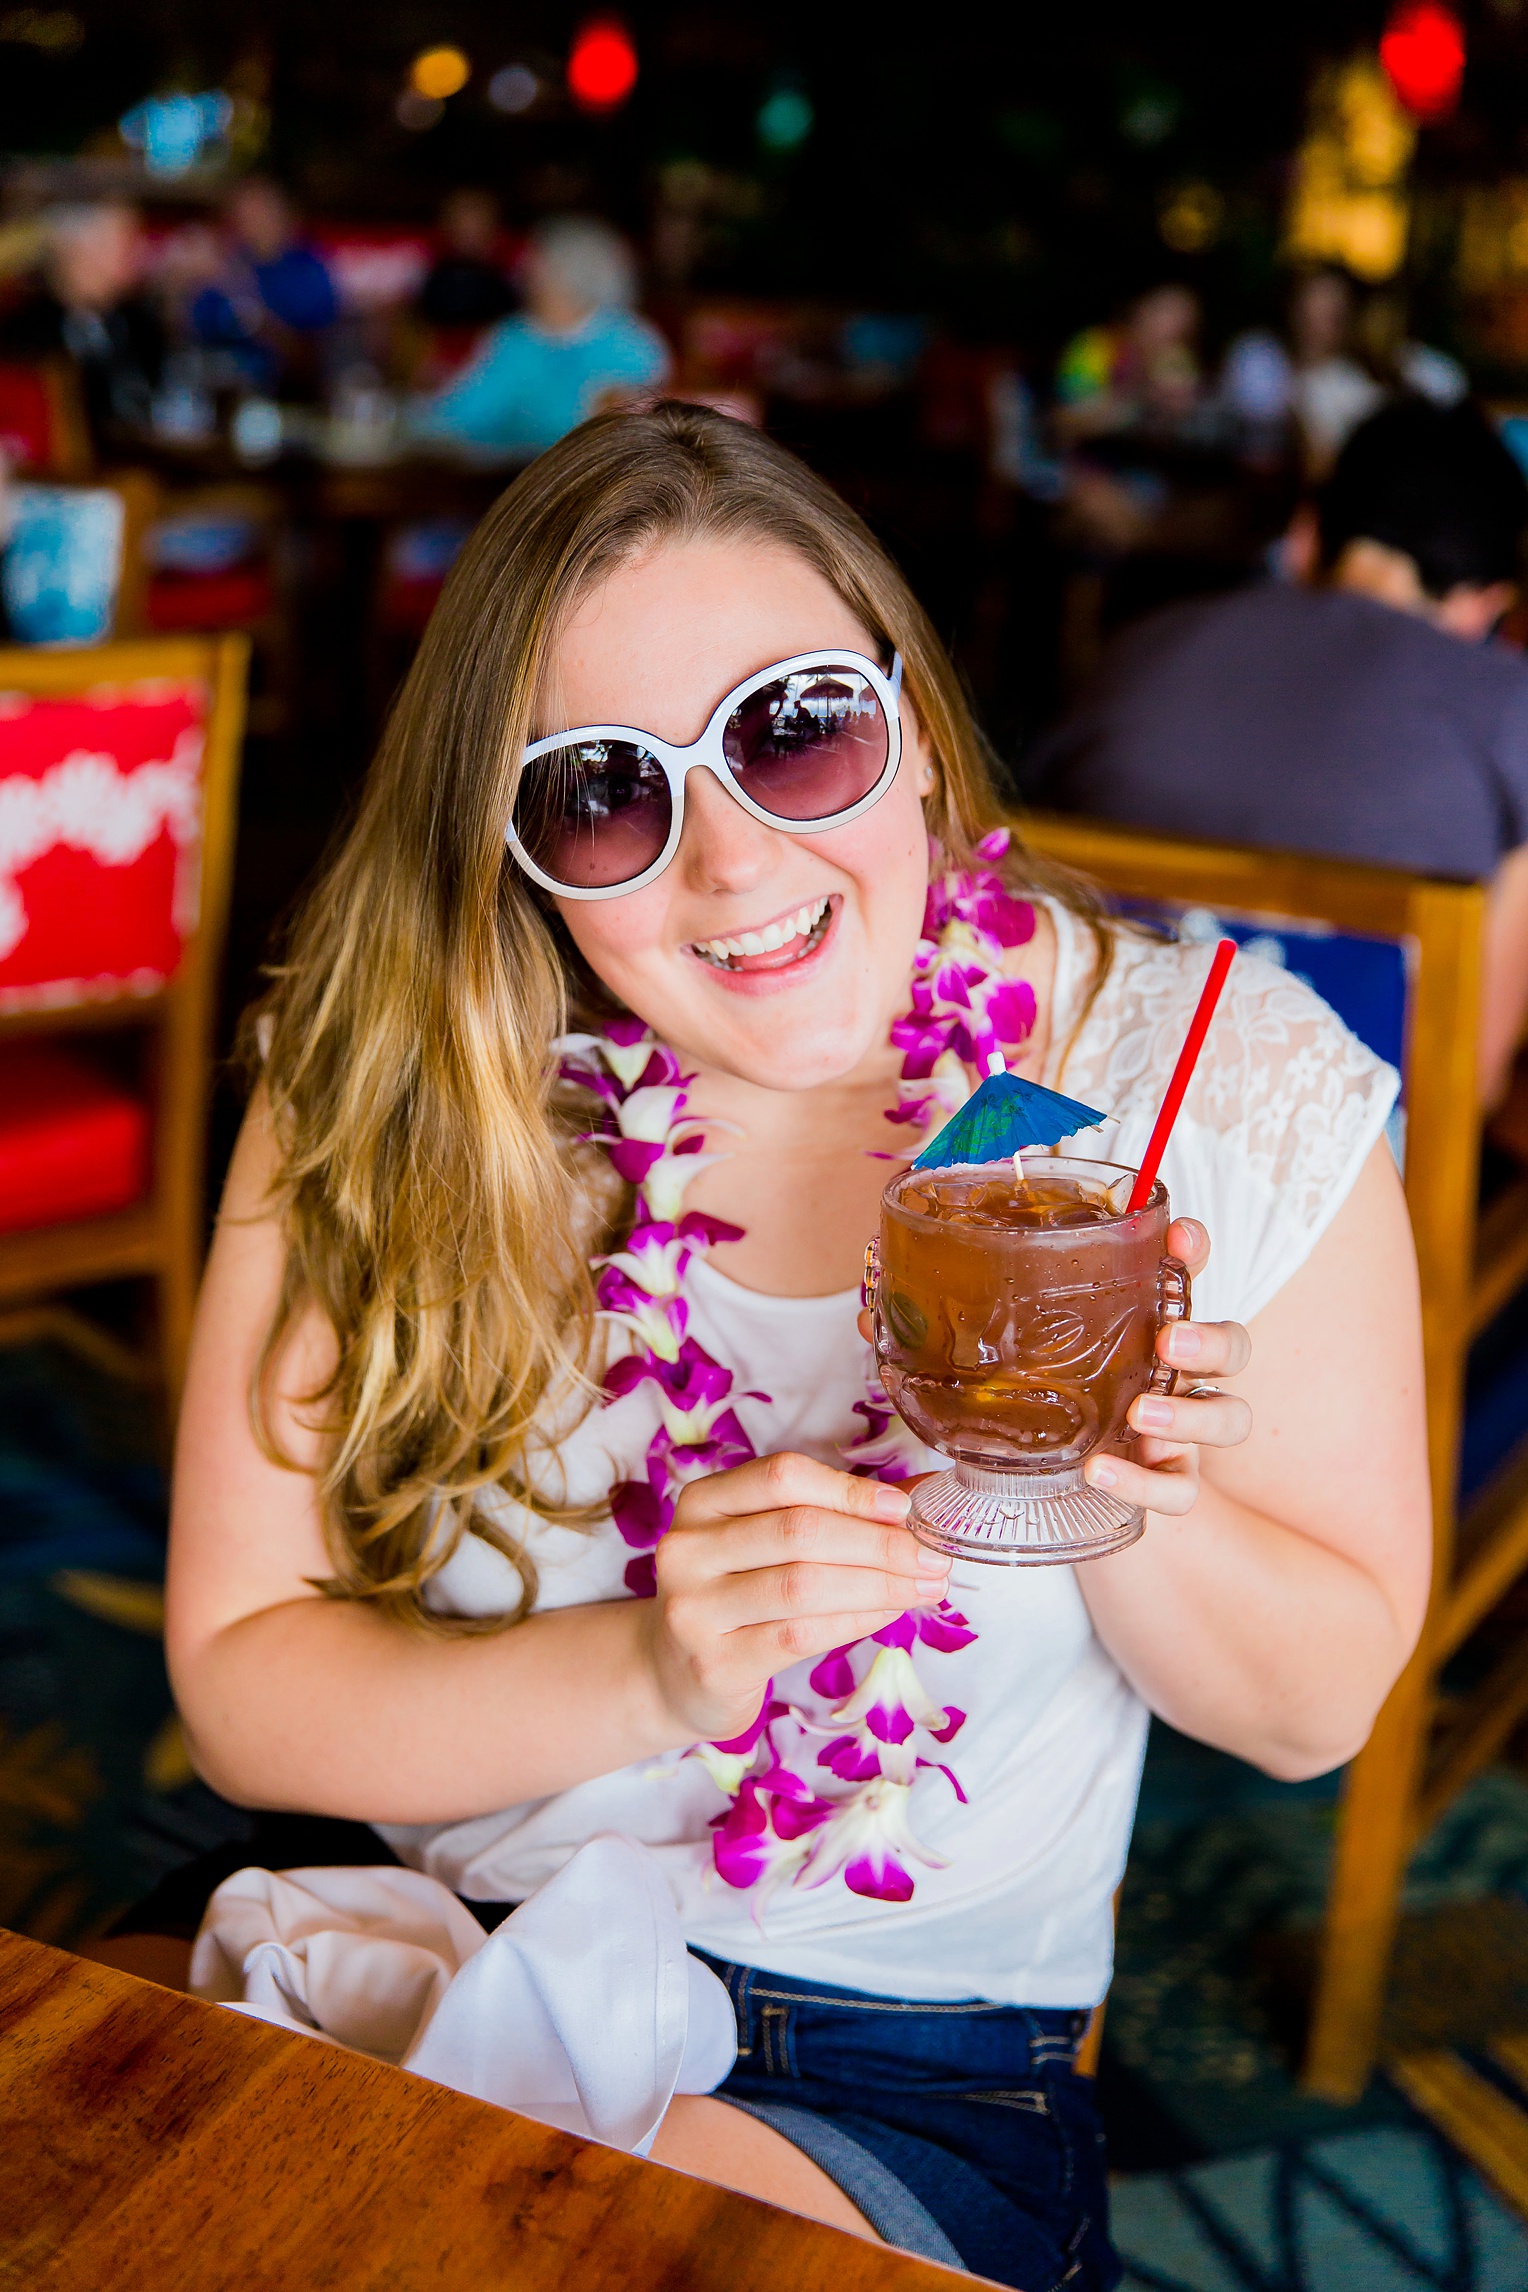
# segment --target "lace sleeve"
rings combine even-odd
[[[1208,1288],[1236,1291],[1234,1302],[1215,1306],[1245,1318],[1262,1306],[1302,1262],[1352,1186],[1395,1101],[1400,1080],[1304,982],[1259,958],[1242,955],[1233,966],[1163,1169],[1175,1207],[1205,1220],[1220,1262]],[[1121,936],[1110,973],[1067,1064],[1065,1088],[1111,1114],[1097,1151],[1110,1158],[1139,1161],[1209,965],[1207,948],[1137,941]]]

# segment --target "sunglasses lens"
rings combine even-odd
[[[849,666],[820,666],[778,678],[751,694],[729,718],[723,736],[724,754],[741,789],[759,808],[791,822],[827,820],[852,808],[872,792],[885,769],[890,749],[889,728],[878,695],[864,673]]]
[[[661,856],[671,830],[672,804],[668,782],[659,762],[635,744],[616,740],[590,740],[567,745],[534,758],[522,773],[514,808],[514,830],[522,847],[546,876],[571,889],[607,889],[635,880]]]

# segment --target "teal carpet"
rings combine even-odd
[[[1292,2030],[1266,1973],[1269,1941],[1313,1924],[1321,1907],[1336,1802],[1333,1782],[1285,1788],[1161,1728],[1154,1728],[1124,1898],[1099,2085],[1117,2174],[1115,2226],[1132,2292],[1528,2292],[1528,2234],[1382,2077],[1352,2111],[1313,2102],[1298,2091],[1291,2066]],[[242,1836],[245,1818],[191,1778],[175,1731],[157,1627],[165,1494],[146,1404],[57,1355],[0,1351],[0,1922],[62,1944],[81,1938],[183,1861]],[[1528,1781],[1504,1768],[1479,1779],[1416,1858],[1409,1905],[1528,1898]]]
[[[1175,2173],[1128,2178],[1116,2186],[1113,2202],[1114,2237],[1126,2265],[1125,2292],[1521,2292],[1528,2283],[1528,2232],[1428,2130],[1395,2126],[1261,2148]]]

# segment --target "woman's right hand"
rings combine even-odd
[[[919,1544],[904,1524],[911,1505],[906,1489],[845,1473],[798,1454],[783,1452],[691,1482],[678,1498],[673,1524],[656,1550],[657,1597],[648,1610],[650,1655],[662,1700],[693,1741],[730,1741],[753,1725],[771,1677],[791,1665],[875,1632],[910,1608],[936,1606],[946,1593],[949,1559]]]

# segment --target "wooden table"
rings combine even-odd
[[[425,2292],[825,2292],[935,2292],[974,2280],[501,2110],[327,2043],[304,2039],[0,1930],[0,2287],[45,2292]]]

